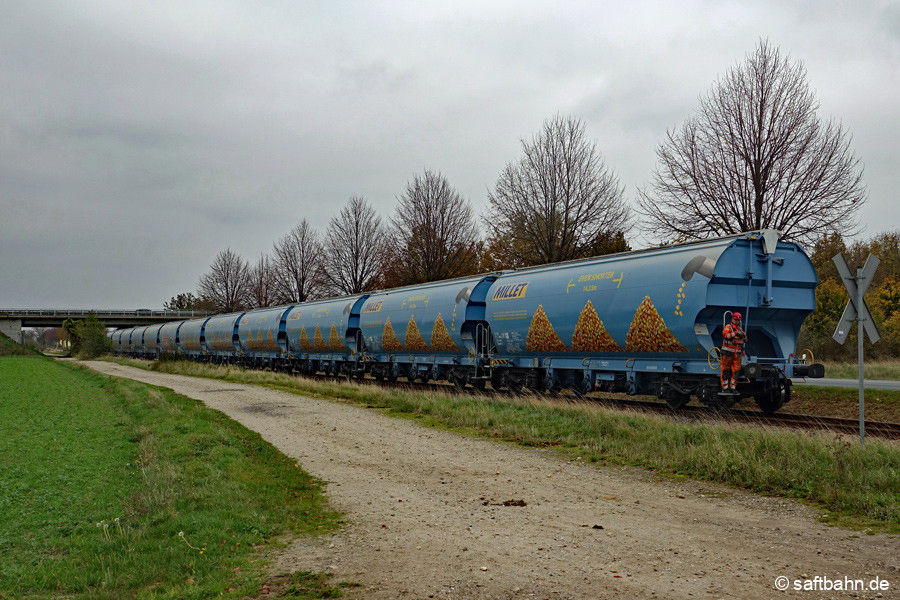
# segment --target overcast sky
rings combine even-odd
[[[479,213],[504,164],[519,157],[521,140],[536,133],[544,120],[558,113],[580,118],[626,189],[629,203],[650,179],[660,139],[690,116],[713,83],[765,38],[803,65],[820,102],[820,118],[839,120],[853,136],[852,147],[864,165],[870,201],[859,215],[867,236],[900,228],[895,192],[900,186],[900,7],[883,1],[512,2],[164,1],[0,0],[0,308],[157,308],[177,293],[192,291],[216,254],[228,246],[252,261],[305,216],[320,231],[351,195],[362,195],[387,217],[408,180],[425,169],[440,170]]]

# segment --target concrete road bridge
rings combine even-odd
[[[139,309],[135,310],[84,309],[0,309],[0,332],[20,343],[22,342],[22,327],[61,327],[66,319],[83,319],[92,313],[109,328],[120,328],[161,323],[171,321],[177,321],[211,315],[206,311],[178,311]]]

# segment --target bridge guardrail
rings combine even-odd
[[[86,316],[92,313],[99,318],[103,316],[139,316],[152,317],[156,316],[163,317],[196,317],[209,316],[214,314],[206,311],[175,311],[140,309],[134,310],[68,309],[0,309],[0,317],[13,318],[19,315],[24,316]]]

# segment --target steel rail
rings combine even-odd
[[[678,409],[673,409],[661,401],[636,400],[599,396],[592,393],[588,395],[543,393],[531,391],[532,395],[561,400],[570,399],[574,402],[589,402],[641,412],[650,412],[697,422],[716,421],[726,423],[739,423],[752,425],[785,427],[793,429],[854,434],[859,432],[859,420],[805,414],[783,413],[768,415],[759,410],[739,409],[727,409],[705,406],[691,405]],[[420,390],[424,387],[445,393],[489,395],[511,397],[521,395],[511,391],[488,388],[481,391],[470,388],[461,390],[450,383],[408,381],[391,383],[367,377],[363,380],[352,379],[357,382],[375,384],[401,390]],[[900,439],[900,423],[866,421],[866,433],[874,437],[895,440]],[[323,380],[348,379],[344,376],[295,374],[302,377]]]

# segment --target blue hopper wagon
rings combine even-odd
[[[430,283],[339,298],[172,323],[147,331],[158,334],[158,341],[148,344],[144,336],[115,332],[119,352],[176,353],[191,359],[360,378],[450,381],[458,387],[524,389],[553,392],[570,389],[579,394],[601,391],[658,396],[673,407],[681,407],[693,398],[706,405],[729,407],[742,397],[753,397],[763,411],[774,412],[790,399],[792,377],[823,377],[823,366],[804,364],[794,355],[801,323],[815,308],[816,273],[801,246],[779,240],[779,232],[766,229],[704,241]],[[747,335],[744,364],[736,393],[723,393],[719,384],[718,362],[724,324],[733,311],[742,311]]]

